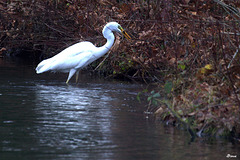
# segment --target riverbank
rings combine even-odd
[[[11,55],[13,49],[27,48],[29,53],[35,53],[32,57],[37,63],[43,59],[54,55],[70,45],[85,40],[93,42],[96,46],[100,46],[106,42],[101,33],[103,26],[110,21],[118,21],[132,37],[131,42],[119,37],[110,51],[106,58],[93,63],[88,69],[94,72],[98,72],[106,76],[116,78],[122,78],[156,85],[155,90],[143,90],[149,93],[149,110],[155,113],[157,119],[174,124],[180,122],[193,130],[194,134],[201,136],[209,135],[217,137],[225,136],[232,137],[238,141],[240,137],[240,91],[239,36],[240,32],[239,21],[240,15],[238,11],[239,2],[205,1],[178,1],[174,2],[166,1],[135,1],[129,2],[103,1],[88,3],[84,1],[75,2],[50,0],[46,2],[38,0],[33,2],[11,1],[5,2],[0,2],[1,16],[0,29],[1,27],[0,37],[1,41],[0,46],[1,54]]]

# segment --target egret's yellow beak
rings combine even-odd
[[[127,33],[121,26],[120,28],[121,32],[125,37],[125,39],[126,37],[129,41],[131,38]]]

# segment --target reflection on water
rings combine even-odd
[[[107,92],[100,87],[87,86],[86,88],[75,87],[71,86],[50,86],[38,85],[36,91],[36,100],[37,102],[35,111],[39,114],[37,120],[40,125],[37,129],[35,135],[38,135],[40,141],[37,143],[45,147],[49,147],[48,151],[56,152],[57,151],[62,151],[71,153],[74,149],[77,154],[81,153],[81,157],[87,157],[91,158],[91,153],[95,152],[94,156],[99,157],[104,157],[98,149],[105,147],[113,148],[114,146],[111,141],[111,137],[107,135],[111,134],[111,107],[109,103],[107,103],[114,99],[110,97]]]
[[[190,137],[185,131],[177,130],[155,123],[150,119],[146,119],[143,114],[144,109],[143,105],[138,103],[136,99],[137,93],[142,90],[142,85],[116,82],[110,82],[105,80],[83,76],[79,83],[66,86],[65,81],[66,75],[58,74],[51,74],[35,75],[33,67],[22,66],[18,67],[14,66],[0,67],[0,159],[14,160],[17,159],[117,159],[121,160],[136,159],[214,159],[225,159],[228,154],[240,156],[239,151],[239,145],[235,145],[229,142],[219,141],[214,141],[210,144],[198,140],[189,144]]]

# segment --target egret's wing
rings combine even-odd
[[[79,42],[81,43],[77,43],[65,49],[58,54],[53,57],[68,57],[75,56],[81,54],[85,52],[93,51],[95,48],[95,47],[92,43],[88,42]]]
[[[48,71],[58,71],[67,72],[72,68],[80,68],[86,64],[89,59],[91,59],[93,51],[94,51],[95,47],[92,43],[88,42],[82,42],[73,45],[63,50],[63,51],[51,58],[44,60],[40,63],[39,64],[36,69],[37,73],[42,73]]]
[[[72,55],[68,57],[58,57],[58,59],[56,59],[51,63],[50,70],[54,71],[58,71],[67,72],[71,69],[75,69],[77,70],[84,67],[89,64],[89,60],[93,58],[93,56],[92,52],[88,51],[89,52],[82,52],[78,54]]]

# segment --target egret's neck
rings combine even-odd
[[[104,29],[103,32],[104,37],[107,39],[107,43],[103,46],[99,47],[97,47],[97,51],[96,53],[98,54],[94,55],[98,58],[99,58],[101,57],[109,51],[113,44],[115,39],[113,32],[109,29]]]
[[[113,33],[111,32],[110,36],[109,34],[107,38],[107,43],[103,46],[102,47],[106,48],[108,52],[113,45],[115,38]]]

